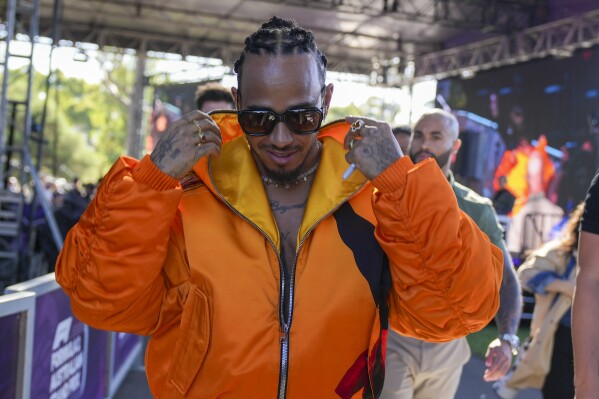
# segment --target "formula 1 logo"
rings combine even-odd
[[[58,324],[54,335],[51,358],[50,369],[51,374],[49,390],[49,399],[67,399],[82,398],[85,386],[87,368],[87,364],[89,337],[89,327],[72,317],[68,317]]]

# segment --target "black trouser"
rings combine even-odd
[[[574,377],[573,350],[571,332],[571,328],[559,325],[555,335],[555,340],[551,362],[551,368],[545,380],[545,383],[542,389],[544,399],[570,399],[574,398]]]

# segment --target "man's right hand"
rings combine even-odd
[[[182,178],[189,172],[200,158],[210,155],[220,155],[222,141],[220,130],[214,121],[208,114],[198,111],[193,111],[170,125],[168,129],[160,138],[150,157],[152,161],[161,171],[178,180]]]

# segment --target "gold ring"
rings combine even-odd
[[[197,129],[199,135],[200,134],[201,136],[202,130],[202,129],[199,121],[195,119],[194,118],[193,122]]]

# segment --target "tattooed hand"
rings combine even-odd
[[[353,163],[368,179],[372,180],[403,155],[399,145],[393,135],[390,125],[384,122],[361,117],[356,117],[350,116],[345,118],[346,122],[352,124],[358,120],[364,121],[364,126],[354,132],[350,131],[345,137],[344,146],[349,150],[346,156],[347,163]],[[352,149],[348,148],[352,139],[354,139]]]
[[[198,111],[193,111],[170,125],[168,129],[160,138],[150,157],[156,166],[163,172],[177,179],[184,177],[193,167],[196,162],[201,158],[208,155],[219,155],[222,142],[220,131],[217,125],[208,114]]]

